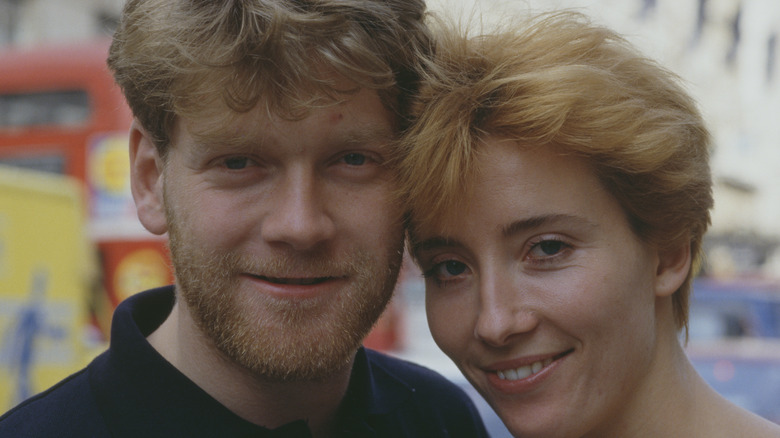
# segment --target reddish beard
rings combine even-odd
[[[171,219],[169,232],[171,253],[176,273],[178,292],[200,329],[226,357],[267,381],[303,381],[324,379],[350,363],[357,349],[390,300],[401,263],[401,245],[388,249],[386,254],[363,252],[349,254],[347,260],[335,260],[331,254],[297,254],[276,256],[272,259],[256,260],[230,252],[220,253],[205,251],[183,235]],[[305,272],[317,277],[339,277],[350,280],[341,291],[326,298],[307,300],[285,300],[258,293],[241,293],[239,275],[244,271],[279,278],[288,277]]]

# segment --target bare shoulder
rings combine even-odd
[[[780,437],[780,425],[774,423],[742,408],[732,404],[723,398],[712,406],[712,410],[708,414],[710,427],[706,436],[711,437],[721,437],[725,438],[736,437],[769,438],[776,438]]]
[[[780,425],[776,424],[754,414],[740,409],[739,413],[741,418],[734,422],[740,426],[734,429],[739,434],[731,436],[747,436],[761,438],[780,437]]]

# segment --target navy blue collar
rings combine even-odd
[[[308,427],[303,419],[272,430],[255,425],[237,416],[202,390],[157,353],[146,339],[169,315],[174,303],[174,287],[168,286],[135,295],[123,302],[115,312],[112,324],[110,350],[95,360],[96,372],[90,373],[90,379],[98,404],[111,429],[125,431],[127,436],[220,436],[243,437],[311,437]],[[372,353],[361,348],[357,353],[349,387],[337,421],[340,436],[353,436],[372,437],[389,419],[383,418],[411,397],[413,389],[389,375],[375,376],[370,364]]]

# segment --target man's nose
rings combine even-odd
[[[268,212],[262,226],[262,233],[265,241],[273,245],[284,245],[298,251],[311,250],[326,241],[333,238],[335,234],[336,225],[329,213],[333,207],[326,204],[330,201],[323,195],[324,191],[323,184],[319,183],[314,172],[303,169],[293,169],[285,174],[278,184],[273,187],[272,203],[268,208]]]
[[[509,344],[515,335],[521,335],[532,331],[539,325],[539,315],[527,306],[527,299],[524,295],[523,286],[509,276],[503,276],[499,274],[486,276],[480,282],[480,304],[479,313],[474,331],[474,336],[481,341],[493,347],[501,347]]]

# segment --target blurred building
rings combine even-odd
[[[718,258],[710,270],[739,273],[760,271],[780,278],[780,119],[780,43],[780,1],[774,0],[427,0],[433,10],[462,15],[476,14],[488,20],[506,15],[572,7],[585,12],[595,20],[619,31],[646,53],[682,76],[698,101],[714,135],[713,165],[716,203],[707,245]],[[115,26],[123,0],[0,0],[0,45],[27,46],[47,42],[85,39],[109,34]]]
[[[22,47],[52,42],[77,41],[111,34],[115,26],[124,0],[0,0],[0,47],[11,45]]]

